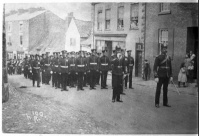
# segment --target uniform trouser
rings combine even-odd
[[[120,95],[122,88],[122,77],[124,76],[120,75],[117,75],[113,74],[113,80],[114,78],[113,87],[113,95],[112,100],[118,100],[116,101],[120,100]]]
[[[56,72],[55,85],[57,88],[60,88],[61,80],[61,74],[60,74],[57,72]]]
[[[75,72],[76,71],[71,71],[69,76],[69,80],[70,86],[74,86],[76,82],[76,76],[77,76]]]
[[[159,79],[159,83],[158,81],[156,91],[155,100],[155,104],[159,104],[159,101],[161,89],[161,88],[163,84],[163,105],[167,105],[168,103],[168,99],[167,95],[168,89],[169,78],[167,77],[160,77]]]
[[[91,85],[90,84],[90,72],[87,72],[87,84]]]
[[[87,80],[87,74],[84,74],[83,78],[84,78],[83,82],[83,86],[86,86]]]
[[[98,72],[100,71],[96,72],[96,84],[99,84],[100,78],[100,72]]]
[[[129,88],[132,88],[132,70],[126,78],[125,76],[125,87],[127,87],[127,82],[129,78]]]
[[[45,73],[46,72],[42,71],[42,83],[45,83]]]
[[[56,76],[57,76],[55,72],[55,70],[52,74],[52,85],[54,88],[56,81]]]
[[[112,88],[113,86],[113,79],[114,77],[112,73],[112,75]]]
[[[37,73],[33,73],[32,79],[33,83],[33,87],[35,85],[35,81],[37,81],[37,86],[39,86],[40,80],[40,73],[39,72]]]
[[[96,77],[97,73],[96,75],[96,70],[91,70],[90,73],[90,87],[93,88],[94,88],[96,81]]]
[[[15,73],[16,68],[14,66],[12,69],[12,74],[16,74]]]
[[[62,86],[62,89],[65,90],[66,90],[67,85],[68,73],[61,73],[61,77],[62,81],[61,79],[62,84],[61,82]]]
[[[105,88],[106,87],[107,75],[108,71],[102,71],[101,74],[101,87]]]
[[[83,87],[83,80],[84,72],[78,72],[78,89],[82,89]]]
[[[144,70],[144,78],[147,82],[148,75],[148,71],[146,70]]]

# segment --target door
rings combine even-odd
[[[135,76],[138,77],[142,77],[142,51],[141,50],[137,50],[136,53],[136,57],[135,62],[136,60],[135,65]]]
[[[112,54],[112,41],[105,41],[105,43],[107,51],[106,55],[110,58]]]

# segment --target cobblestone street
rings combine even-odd
[[[61,92],[61,90],[53,88],[49,85],[43,85],[40,88],[32,87],[32,81],[23,77],[23,75],[13,75],[9,77],[9,82],[11,86],[10,91],[10,97],[9,101],[3,104],[3,132],[8,133],[31,133],[74,134],[82,134],[80,133],[89,134],[139,134],[143,133],[154,134],[166,133],[175,134],[181,134],[185,133],[189,134],[193,134],[197,133],[197,122],[198,114],[197,110],[198,102],[197,104],[198,94],[197,89],[192,85],[187,88],[179,88],[180,94],[179,96],[175,89],[171,84],[169,87],[169,102],[172,107],[170,108],[166,108],[162,106],[162,94],[160,99],[161,107],[157,109],[154,105],[155,86],[155,82],[151,81],[142,81],[141,79],[133,78],[134,87],[133,91],[129,89],[125,90],[126,95],[122,95],[123,103],[111,103],[112,91],[110,84],[110,76],[108,79],[108,90],[101,90],[99,85],[96,90],[89,90],[87,86],[84,91],[76,91],[76,88],[71,88],[67,91]],[[21,88],[22,86],[26,86],[26,88]]]

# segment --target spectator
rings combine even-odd
[[[183,87],[186,87],[187,78],[186,73],[186,68],[185,63],[181,63],[180,71],[178,77],[178,87],[180,87],[180,83],[183,83]]]
[[[145,59],[144,64],[144,73],[143,71],[144,75],[144,80],[148,81],[146,80],[149,78],[150,72],[150,66],[147,59],[146,61]]]
[[[190,61],[189,65],[187,69],[188,69],[188,83],[193,83],[193,79],[194,65],[194,61]]]

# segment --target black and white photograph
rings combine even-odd
[[[63,134],[107,134],[114,135],[163,134],[199,134],[199,128],[199,8],[199,4],[197,0],[161,1],[88,1],[61,1],[44,1],[21,2],[1,2],[2,42],[2,75],[2,134],[20,134],[35,134],[39,135],[52,134],[56,135]]]

